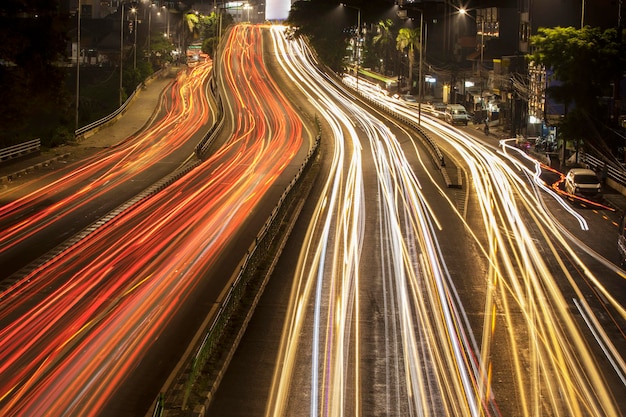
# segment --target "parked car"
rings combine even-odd
[[[445,112],[445,119],[448,123],[453,124],[463,124],[467,126],[469,121],[469,116],[464,106],[457,104],[447,104]]]
[[[445,118],[445,112],[447,105],[441,102],[437,102],[432,104],[432,107],[436,116],[439,118]]]
[[[593,170],[584,168],[571,168],[568,172],[565,178],[565,189],[568,193],[587,198],[596,199],[601,197],[602,189],[600,180]]]
[[[409,94],[404,94],[406,95],[402,95],[401,98],[403,101],[410,102],[414,103],[418,101],[416,99],[413,95]]]

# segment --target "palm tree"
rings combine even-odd
[[[415,59],[415,55],[414,53],[415,49],[420,47],[420,34],[418,29],[401,28],[396,39],[397,43],[396,45],[397,49],[401,52],[408,48],[409,68],[409,89],[413,88],[412,87],[413,73],[413,67]]]
[[[388,60],[390,54],[389,53],[390,46],[392,45],[393,39],[393,34],[391,30],[393,23],[390,19],[378,21],[378,34],[373,37],[373,43],[378,46],[383,56],[381,67],[381,73],[385,75],[385,65]]]
[[[183,44],[183,49],[182,53],[187,54],[188,38],[196,38],[199,27],[200,20],[198,14],[189,12],[191,13],[185,13],[182,20],[183,30],[182,38]],[[186,32],[184,29],[185,25],[188,30]]]

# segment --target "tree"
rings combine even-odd
[[[217,48],[217,43],[219,39],[218,33],[219,29],[219,15],[212,11],[209,15],[201,15],[199,24],[200,24],[199,32],[202,40],[202,51],[213,57]]]
[[[154,59],[155,68],[159,68],[166,62],[172,62],[172,51],[174,50],[174,46],[171,41],[160,33],[154,33],[151,38],[151,48]]]
[[[232,15],[224,12],[217,13],[212,12],[208,15],[200,15],[200,18],[198,26],[198,31],[202,40],[202,51],[213,57],[215,56],[220,38],[220,28],[223,35],[228,26],[234,22]]]
[[[626,56],[622,42],[617,42],[617,33],[615,29],[602,30],[587,26],[580,29],[571,27],[539,28],[537,35],[530,37],[534,52],[527,57],[533,62],[544,66],[552,72],[554,78],[559,83],[548,87],[547,92],[548,96],[564,104],[567,110],[561,128],[561,133],[571,139],[581,139],[589,132],[596,129],[607,119],[601,115],[599,97],[612,95],[611,84],[619,70],[624,67]]]
[[[185,13],[182,20],[183,30],[182,38],[183,42],[182,49],[182,53],[185,54],[187,53],[187,47],[189,44],[189,40],[195,39],[198,35],[199,24],[200,20],[198,14],[194,13]]]
[[[385,74],[386,63],[390,62],[391,50],[394,40],[393,31],[392,33],[393,22],[389,19],[378,21],[377,27],[378,29],[378,34],[373,37],[373,43],[377,46],[382,57],[381,73]]]
[[[39,137],[46,147],[55,141],[56,132],[70,129],[72,118],[71,107],[71,99],[65,89],[65,69],[58,64],[64,57],[66,45],[66,37],[69,21],[58,13],[59,1],[11,0],[3,0],[0,4],[0,80],[0,127],[0,147]]]
[[[287,21],[288,24],[296,27],[294,35],[298,36],[303,35],[307,37],[316,51],[321,60],[332,69],[336,71],[342,70],[343,60],[347,45],[349,34],[342,32],[343,22],[338,20],[340,15],[337,12],[337,4],[336,0],[320,0],[316,1],[300,0],[292,4]],[[324,25],[319,23],[324,21]]]
[[[420,37],[419,30],[406,28],[401,28],[396,39],[397,42],[396,47],[401,52],[408,48],[409,70],[409,88],[412,89],[413,83],[413,69],[415,58],[415,49],[420,47]]]

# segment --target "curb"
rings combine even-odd
[[[0,177],[0,184],[9,183],[15,179],[27,174],[30,172],[35,171],[42,168],[47,166],[56,161],[69,157],[72,153],[65,153],[46,160],[27,167],[14,172]]]

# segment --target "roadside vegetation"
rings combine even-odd
[[[530,37],[534,52],[528,56],[529,61],[544,66],[550,74],[546,94],[556,102],[563,104],[565,112],[563,119],[558,123],[560,136],[574,142],[576,147],[594,148],[603,155],[620,153],[623,161],[624,135],[618,128],[620,109],[620,83],[623,71],[626,67],[626,39],[623,31],[620,39],[615,28],[603,30],[587,26],[581,29],[570,27],[540,28],[537,35]]]

